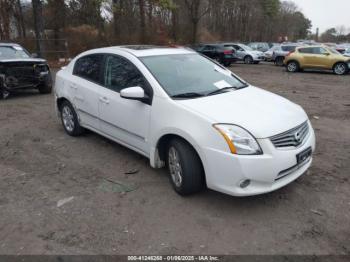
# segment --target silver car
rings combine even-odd
[[[263,52],[254,50],[248,46],[243,44],[235,43],[226,43],[223,45],[229,47],[233,47],[236,51],[236,56],[238,60],[243,61],[244,61],[245,64],[257,64],[265,60],[265,55]]]
[[[279,47],[279,48],[275,50],[274,51],[272,55],[271,61],[274,61],[275,65],[279,66],[283,66],[285,57],[290,53],[295,51],[296,47],[300,45],[296,44],[284,44],[280,46]]]
[[[248,46],[252,48],[254,50],[265,52],[269,50],[270,48],[269,44],[265,42],[251,42],[253,43],[249,43]]]

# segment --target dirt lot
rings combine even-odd
[[[289,186],[271,194],[247,198],[235,198],[207,190],[198,195],[183,198],[176,195],[169,184],[166,171],[151,169],[146,158],[92,133],[79,138],[70,138],[64,132],[54,113],[53,97],[27,93],[0,102],[0,254],[219,254],[350,254],[350,75],[341,77],[326,73],[308,72],[288,75],[284,69],[270,65],[232,65],[232,70],[251,83],[281,95],[303,106],[309,115],[316,131],[318,143],[313,166],[307,174]],[[129,193],[120,193],[121,189],[126,189]]]

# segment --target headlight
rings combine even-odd
[[[213,127],[217,129],[226,141],[230,149],[231,153],[239,155],[259,155],[263,153],[258,143],[254,137],[250,133],[244,129],[238,126],[225,124],[218,124]]]

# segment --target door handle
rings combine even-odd
[[[103,103],[108,105],[109,104],[109,100],[105,97],[100,97],[99,100]]]

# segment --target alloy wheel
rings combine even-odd
[[[297,69],[297,64],[294,62],[292,62],[288,64],[288,71],[293,72],[295,72]]]
[[[169,171],[171,176],[171,178],[174,183],[176,187],[181,187],[183,179],[182,174],[182,168],[180,160],[178,151],[173,147],[172,146],[169,150],[168,155]]]
[[[338,64],[335,66],[335,70],[334,68],[335,73],[339,75],[343,75],[346,71],[346,66],[343,64]]]
[[[62,117],[63,123],[65,127],[68,132],[73,132],[75,127],[74,118],[73,112],[72,111],[70,107],[66,106],[64,106],[62,110]]]

